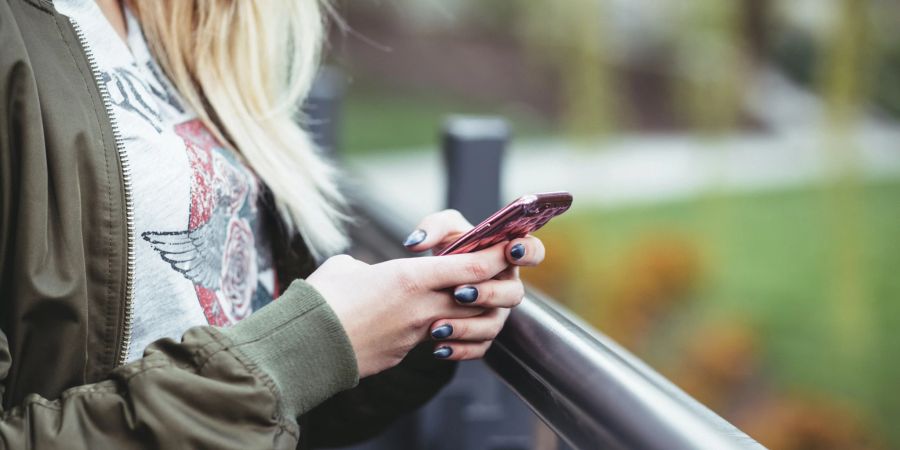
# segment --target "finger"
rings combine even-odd
[[[421,331],[423,335],[428,333],[432,330],[435,323],[440,320],[448,321],[472,318],[484,314],[488,311],[484,308],[458,305],[447,291],[433,291],[418,300],[409,304],[407,309],[399,313],[411,318],[415,327]]]
[[[502,329],[510,312],[509,308],[497,308],[489,310],[478,316],[470,318],[453,320],[445,319],[435,322],[430,330],[431,338],[435,340],[474,341],[478,342],[482,341],[493,340],[499,333]]]
[[[516,306],[521,302],[524,295],[524,287],[521,281],[517,280],[490,280],[476,284],[464,285],[456,288],[453,292],[453,297],[459,304],[469,306],[477,306],[485,308],[492,308],[503,307],[507,308]]]
[[[485,341],[481,342],[442,342],[436,345],[433,354],[435,358],[455,361],[477,359],[482,358],[490,347],[493,341]]]
[[[493,278],[499,280],[520,280],[519,273],[519,267],[514,265],[510,265]]]
[[[466,306],[460,305],[453,300],[454,299],[445,292],[441,294],[441,298],[436,300],[432,303],[432,309],[429,313],[432,320],[439,318],[448,320],[455,319],[465,319],[481,315],[490,310],[476,306]]]
[[[539,264],[543,261],[545,253],[545,249],[542,242],[538,238],[529,235],[522,238],[515,239],[509,242],[506,249],[506,255],[509,263],[520,266],[534,266]]]
[[[417,227],[406,239],[403,244],[410,250],[418,252],[427,250],[440,244],[451,241],[460,235],[474,227],[456,210],[452,209],[448,209],[435,213],[431,214],[422,219]]]
[[[491,279],[509,266],[504,254],[505,242],[474,253],[415,258],[402,260],[411,268],[407,275],[414,278],[417,284],[434,289],[454,288],[461,285],[477,283]]]

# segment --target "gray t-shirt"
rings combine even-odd
[[[109,94],[113,119],[118,126],[129,163],[135,223],[135,264],[133,297],[134,319],[128,361],[140,358],[146,345],[164,337],[178,339],[190,327],[201,325],[226,326],[240,320],[272,300],[276,287],[270,244],[263,231],[262,211],[258,209],[260,182],[253,172],[232,152],[220,144],[193,112],[189,110],[151,56],[137,21],[127,10],[128,43],[122,41],[93,0],[55,0],[55,7],[79,26],[99,69],[101,80]]]

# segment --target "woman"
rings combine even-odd
[[[9,448],[283,448],[344,444],[373,435],[394,417],[425,402],[451,377],[453,360],[480,358],[523,293],[515,266],[539,264],[544,254],[541,243],[530,236],[469,255],[401,259],[370,266],[344,255],[329,258],[316,269],[315,259],[340,251],[346,243],[333,171],[315,155],[307,135],[293,123],[293,108],[306,93],[316,65],[322,20],[316,1],[136,0],[127,6],[112,0],[9,0],[0,4],[0,87],[0,294],[3,298],[0,367],[3,389],[0,443]],[[413,252],[439,248],[471,226],[456,212],[446,211],[427,217],[405,243]]]

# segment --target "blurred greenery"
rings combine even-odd
[[[711,321],[733,318],[750,327],[759,344],[763,372],[785,393],[826,393],[859,414],[860,427],[872,427],[900,444],[900,432],[894,421],[900,414],[900,398],[893,389],[900,378],[900,360],[895,357],[900,344],[900,279],[896,274],[900,263],[900,207],[900,180],[865,184],[860,201],[861,251],[865,291],[861,301],[874,313],[869,332],[875,339],[851,358],[832,350],[841,346],[829,305],[836,283],[831,264],[837,250],[827,244],[834,240],[829,187],[806,188],[726,197],[716,200],[722,207],[710,208],[708,199],[608,210],[575,210],[538,234],[552,249],[539,276],[525,275],[562,299],[570,299],[570,306],[665,371],[684,356],[684,347],[692,332]],[[634,302],[620,287],[646,278],[646,274],[623,269],[636,253],[651,250],[650,260],[658,267],[662,259],[672,259],[673,247],[699,253],[699,267],[683,304],[669,310],[642,303],[634,305],[645,313],[655,307],[661,312],[654,326],[621,331],[621,315],[608,316],[610,301]],[[543,281],[562,276],[567,282],[554,285]],[[707,336],[714,341],[721,336]]]
[[[500,110],[493,104],[437,92],[419,92],[397,89],[375,84],[354,83],[349,86],[342,112],[342,152],[352,156],[360,153],[408,151],[434,147],[438,141],[437,131],[449,112],[456,114],[501,115],[507,118],[518,136],[531,137],[550,133],[551,125],[539,118],[508,110]]]
[[[900,106],[900,2],[880,0],[790,1],[754,0],[666,2],[597,0],[575,0],[567,2],[454,0],[431,5],[416,0],[392,0],[400,19],[383,20],[380,2],[369,2],[370,32],[419,44],[405,59],[394,55],[371,59],[373,79],[358,75],[348,94],[344,119],[344,146],[349,153],[436,147],[438,125],[447,113],[500,114],[511,118],[519,137],[550,134],[571,137],[659,133],[696,137],[713,147],[720,138],[816,134],[827,175],[810,186],[738,195],[711,192],[690,200],[614,209],[576,209],[539,234],[552,252],[540,270],[526,271],[528,278],[658,368],[701,401],[719,411],[773,449],[900,448],[900,396],[892,390],[900,376],[900,300],[900,181],[872,181],[858,169],[861,152],[861,132],[895,130]],[[746,107],[762,76],[779,70],[795,83],[792,89],[764,93],[777,109],[771,116]],[[414,65],[434,54],[439,73],[460,73],[453,84]],[[518,70],[537,76],[542,97],[533,96],[535,84],[513,82]],[[500,85],[517,86],[487,102],[480,97]],[[470,67],[490,67],[494,74],[466,77]],[[518,110],[502,106],[516,103],[527,106]]]
[[[517,3],[518,14],[512,17],[518,22],[514,28],[532,60],[556,71],[562,82],[561,102],[563,114],[562,121],[566,134],[576,137],[613,131],[621,124],[625,104],[621,101],[610,66],[610,52],[606,36],[604,3],[591,0],[570,0],[563,9],[557,3],[538,0],[522,0]]]
[[[861,80],[864,90],[860,93],[874,105],[896,118],[900,118],[900,45],[896,25],[900,17],[900,3],[880,1],[874,2],[855,0],[844,0],[838,4],[843,10],[840,16],[843,20],[835,32],[824,34],[782,23],[773,30],[771,42],[773,60],[794,80],[810,88],[815,88],[823,76],[833,75],[821,70],[829,56],[833,59],[840,46],[855,47],[848,56],[856,59],[855,64],[832,68],[829,72],[851,70],[864,74]]]

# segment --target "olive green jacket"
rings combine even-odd
[[[316,290],[298,278],[274,302],[231,328],[200,327],[189,330],[180,342],[161,340],[147,348],[142,359],[123,365],[131,323],[130,288],[134,259],[127,170],[108,111],[76,29],[45,0],[0,0],[0,331],[0,448],[205,448],[228,449],[295,448],[303,436],[301,446],[342,445],[368,437],[385,427],[393,418],[422,404],[450,378],[453,365],[433,360],[425,347],[413,351],[399,366],[359,382],[354,352],[336,316]],[[292,280],[309,274],[314,265],[299,236],[287,233],[276,219],[272,228],[279,279]]]

